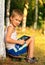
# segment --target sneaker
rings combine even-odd
[[[26,61],[32,63],[30,64],[34,63],[37,63],[38,60],[34,57],[32,58],[27,58]]]

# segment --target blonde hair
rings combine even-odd
[[[14,17],[14,16],[18,15],[23,16],[23,14],[19,9],[15,9],[11,12],[10,16]]]

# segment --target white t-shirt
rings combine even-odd
[[[15,48],[15,44],[6,43],[6,48],[9,50]],[[17,40],[17,36],[16,31],[12,33],[11,37],[13,40]],[[6,36],[7,30],[7,28],[4,34],[4,41]]]

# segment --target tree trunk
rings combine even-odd
[[[45,36],[45,3],[43,1],[43,7],[44,5],[43,12],[44,10],[43,15],[44,17],[43,20],[44,18],[43,23],[43,30],[42,31]]]
[[[4,4],[5,0],[0,0],[0,59],[2,59],[6,58],[6,54],[4,41]]]
[[[35,18],[34,29],[37,29],[37,25],[38,15],[38,0],[36,0],[36,4],[35,11]]]
[[[23,20],[22,27],[22,31],[25,31],[26,25],[27,14],[28,6],[29,5],[28,0],[25,4],[25,6],[23,14]]]
[[[11,0],[8,0],[7,4],[6,13],[6,25],[7,27],[10,23],[9,21],[10,9],[10,4]]]
[[[43,0],[39,0],[40,4],[43,5]]]
[[[44,7],[44,35],[45,33],[45,1],[43,5]]]
[[[44,22],[43,33],[45,36],[45,19]]]

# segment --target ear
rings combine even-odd
[[[10,18],[10,21],[12,21],[12,15]]]

